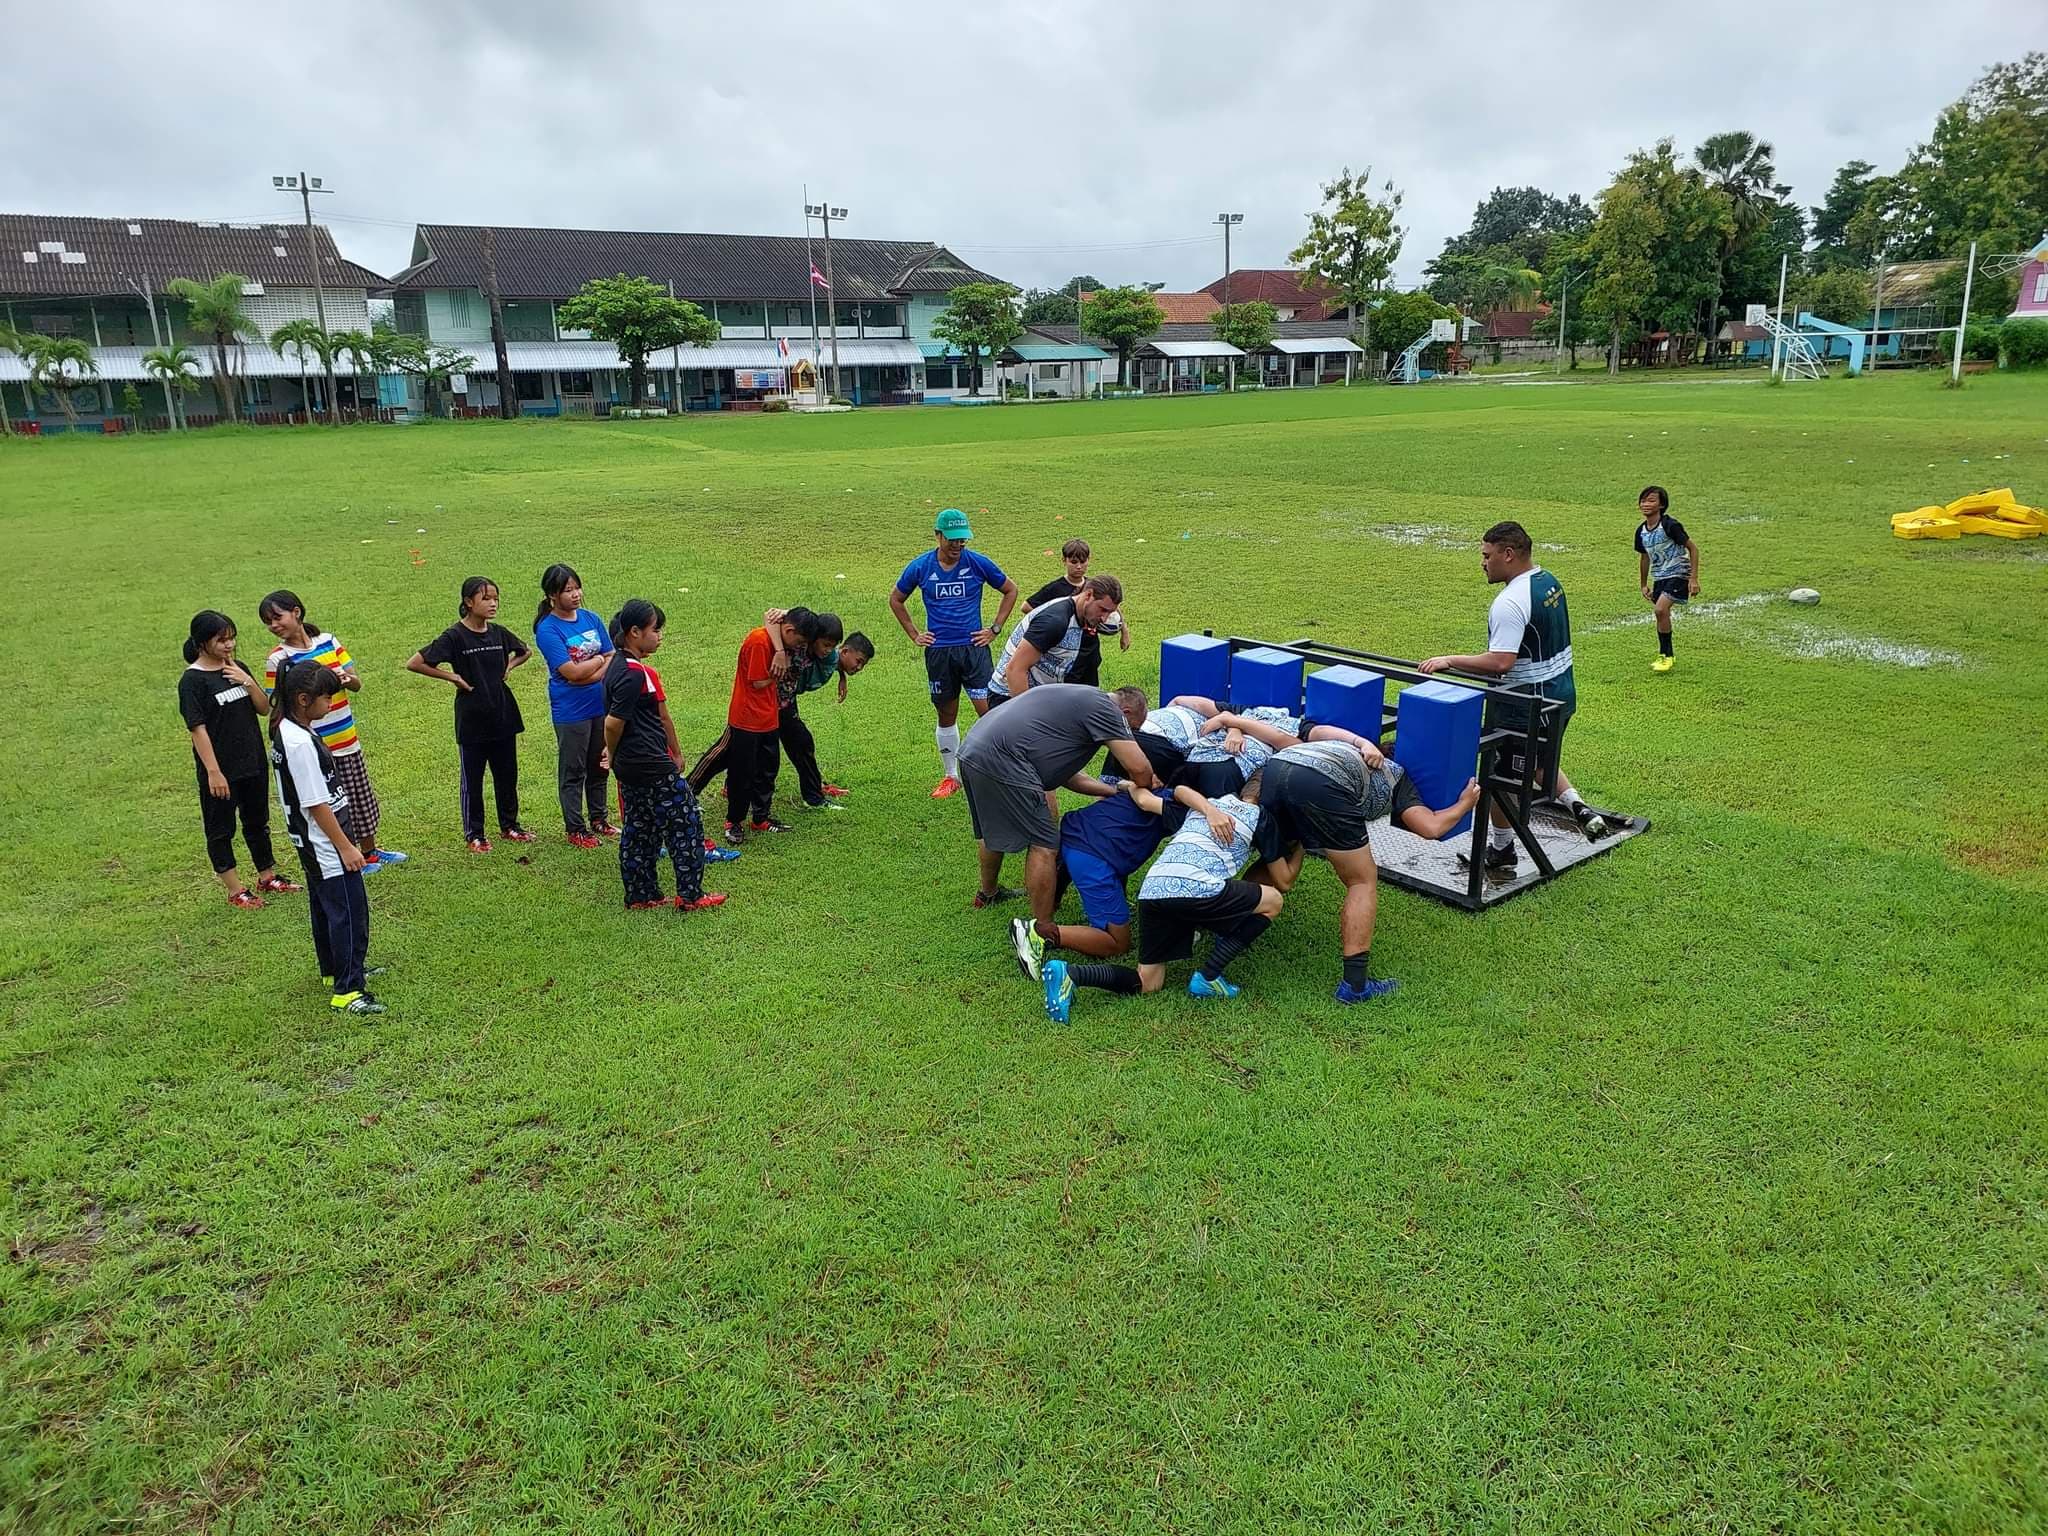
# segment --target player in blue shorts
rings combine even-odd
[[[948,507],[934,520],[935,546],[909,562],[889,595],[889,607],[908,637],[924,651],[930,693],[937,715],[936,741],[943,774],[931,798],[948,798],[960,788],[958,761],[960,734],[957,724],[959,697],[964,689],[977,715],[987,713],[993,666],[990,644],[1001,632],[1020,595],[1015,583],[993,561],[966,547],[973,535],[965,512]],[[983,591],[991,585],[999,590],[1002,598],[993,625],[982,625]],[[925,622],[922,628],[910,617],[906,600],[914,590],[922,593]]]
[[[1662,486],[1650,485],[1643,490],[1637,503],[1642,520],[1635,532],[1634,541],[1639,557],[1639,583],[1644,599],[1653,604],[1660,654],[1652,663],[1652,670],[1661,674],[1674,667],[1672,627],[1673,606],[1699,594],[1700,553],[1681,522],[1668,515],[1669,494]]]
[[[1085,923],[1061,925],[1049,919],[1012,919],[1012,940],[1019,966],[1030,980],[1039,981],[1047,950],[1067,949],[1094,959],[1108,959],[1130,951],[1132,915],[1126,880],[1147,862],[1165,837],[1176,832],[1189,809],[1201,810],[1221,843],[1233,836],[1226,819],[1179,776],[1184,768],[1184,754],[1164,737],[1141,730],[1135,738],[1161,787],[1155,792],[1141,791],[1127,781],[1108,775],[1088,786],[1105,796],[1059,819],[1061,887],[1070,884],[1080,896]]]

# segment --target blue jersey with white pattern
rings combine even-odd
[[[895,586],[898,593],[907,597],[914,588],[922,593],[925,611],[925,627],[933,634],[936,647],[971,645],[975,633],[982,628],[983,591],[986,586],[1003,587],[1008,579],[995,563],[971,549],[962,550],[958,562],[949,570],[940,565],[936,548],[924,552],[907,565]]]

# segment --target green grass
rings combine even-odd
[[[2042,796],[2048,565],[2043,544],[1895,542],[1887,514],[1996,483],[2048,501],[2048,380],[1903,377],[1772,390],[1739,379],[1311,392],[1055,408],[618,424],[487,424],[0,445],[0,523],[15,580],[0,638],[0,1149],[0,1529],[312,1531],[2011,1531],[2048,1528],[2048,814]],[[1237,975],[1237,1005],[1084,995],[1071,1028],[1049,1027],[1003,948],[1004,913],[972,913],[966,808],[925,797],[936,768],[920,670],[885,613],[885,589],[944,504],[971,510],[982,547],[1034,585],[1077,532],[1126,583],[1138,640],[1122,672],[1152,681],[1160,636],[1201,625],[1413,655],[1479,646],[1485,600],[1472,536],[1507,515],[1528,523],[1572,595],[1582,705],[1568,766],[1594,799],[1655,817],[1652,834],[1484,917],[1386,893],[1374,962],[1405,985],[1387,1005],[1334,1008],[1336,884],[1317,867]],[[401,673],[475,570],[498,577],[519,625],[545,562],[576,562],[598,609],[647,594],[671,613],[665,675],[687,741],[715,734],[741,628],[771,601],[834,607],[883,646],[846,707],[805,705],[850,804],[720,872],[733,904],[690,920],[621,913],[615,861],[544,839],[527,861],[459,849],[447,691]],[[189,613],[224,606],[259,651],[256,598],[285,583],[351,644],[368,678],[357,706],[391,841],[415,858],[370,886],[391,1015],[373,1027],[331,1018],[314,979],[302,897],[233,913],[207,877],[173,680]],[[1678,671],[1653,678],[1629,541],[1636,490],[1658,480],[1702,544],[1708,600],[1818,586],[1817,611],[1768,600],[1680,618]],[[536,673],[524,673],[528,820],[550,828],[552,746]]]

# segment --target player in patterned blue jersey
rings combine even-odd
[[[909,639],[924,651],[930,693],[937,715],[936,741],[943,775],[931,797],[948,798],[960,788],[958,761],[960,737],[957,721],[960,693],[965,690],[977,715],[987,713],[993,666],[989,643],[1001,632],[1018,599],[1017,585],[993,561],[966,547],[972,536],[968,518],[959,508],[946,508],[934,520],[935,546],[909,562],[889,594],[889,607]],[[993,625],[982,624],[983,590],[991,585],[999,590],[1002,599]],[[906,600],[914,590],[922,594],[925,621],[922,627],[910,618]]]
[[[1642,519],[1633,536],[1639,559],[1639,583],[1644,599],[1654,607],[1660,655],[1651,663],[1654,672],[1669,672],[1675,664],[1672,631],[1673,605],[1685,602],[1700,591],[1700,554],[1683,525],[1669,514],[1669,494],[1662,486],[1650,485],[1641,492],[1637,505]]]

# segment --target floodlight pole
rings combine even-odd
[[[1559,310],[1560,324],[1558,348],[1556,363],[1561,369],[1566,353],[1566,340],[1568,333],[1568,293],[1573,274],[1566,272],[1563,276],[1560,291]]]
[[[310,196],[316,193],[331,195],[335,189],[326,188],[302,171],[296,176],[272,177],[274,189],[290,192],[295,191],[301,196],[307,242],[307,259],[315,295],[317,320],[324,339],[329,335],[324,309],[324,292],[310,209]],[[331,425],[339,423],[331,347],[322,347],[327,409]]]
[[[1959,384],[1964,340],[1971,296],[1977,250],[1977,242],[1973,240],[1970,246],[1961,314],[1958,322],[1952,367],[1952,384]]]
[[[1223,233],[1225,270],[1223,280],[1224,289],[1223,300],[1226,323],[1231,317],[1231,276],[1230,239],[1233,225],[1242,223],[1244,216],[1241,212],[1218,212],[1214,222],[1222,226]],[[1235,383],[1235,357],[1227,357],[1228,389],[1234,393]]]
[[[817,303],[817,283],[809,276],[817,271],[811,241],[811,222],[816,213],[816,205],[809,204],[807,183],[804,187],[805,231],[807,270],[807,285],[810,303],[813,350],[812,358],[814,369],[813,379],[815,403],[821,406],[825,403],[821,348]]]
[[[1781,254],[1781,269],[1776,311],[1776,327],[1773,334],[1771,377],[1775,379],[1781,376],[1781,366],[1784,300],[1789,253]]]
[[[1874,371],[1877,365],[1877,360],[1882,307],[1883,282],[1886,264],[1879,258],[1875,282],[1869,346],[1870,367]]]
[[[839,320],[832,246],[831,223],[834,216],[844,219],[847,215],[847,209],[831,207],[829,200],[820,204],[826,267],[826,285],[832,325],[831,342],[832,367],[831,386],[833,395],[844,395],[839,356]]]

